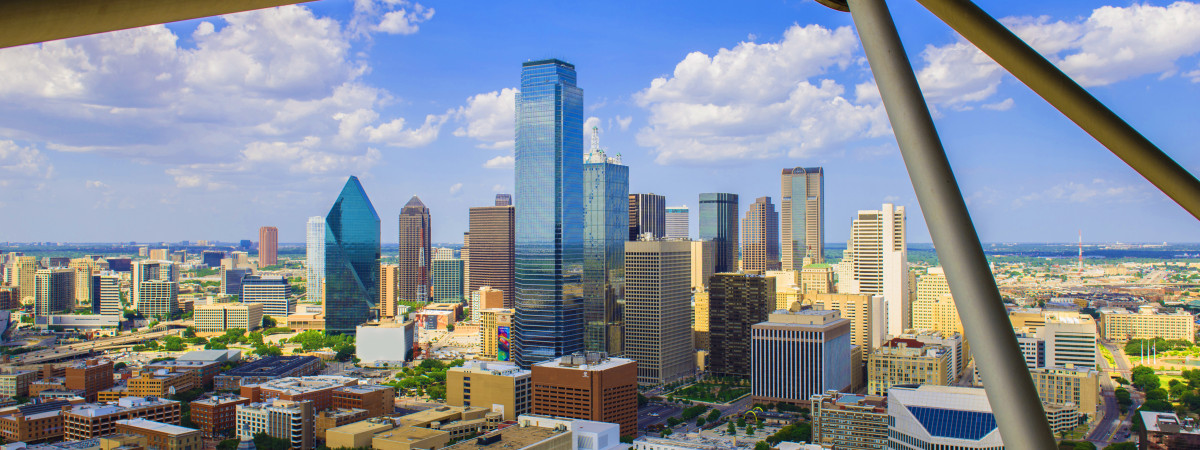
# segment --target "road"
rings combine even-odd
[[[644,432],[646,427],[659,424],[665,424],[670,417],[681,417],[684,407],[674,405],[669,403],[653,401],[639,409],[638,416],[639,431]],[[728,404],[712,404],[696,403],[697,404],[706,405],[719,410],[722,418],[749,410],[753,404],[749,395]],[[693,420],[683,423],[674,428],[672,432],[679,433],[699,432],[699,428],[695,424],[695,418]],[[704,415],[707,419],[707,410]]]
[[[12,363],[22,365],[33,365],[85,356],[95,350],[104,350],[139,343],[146,340],[158,339],[169,335],[182,333],[181,329],[170,329],[161,331],[139,332],[134,334],[118,336],[59,346],[50,349],[22,354],[12,358]],[[160,329],[166,325],[183,325],[183,320],[165,324],[161,324],[155,329]]]
[[[1119,409],[1114,393],[1117,383],[1110,377],[1115,376],[1127,377],[1130,372],[1130,364],[1120,345],[1106,342],[1100,342],[1112,352],[1117,367],[1108,367],[1107,360],[1101,359],[1103,377],[1101,381],[1102,398],[1104,405],[1102,409],[1103,416],[1088,435],[1087,440],[1102,448],[1112,442],[1123,442],[1128,440],[1131,424],[1129,420],[1121,420]],[[1142,393],[1130,388],[1133,403],[1128,411],[1134,411],[1143,401]]]

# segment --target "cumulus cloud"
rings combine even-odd
[[[1053,21],[1046,17],[1019,17],[1001,19],[1014,32],[1083,86],[1102,86],[1149,74],[1171,77],[1181,72],[1176,64],[1182,58],[1200,53],[1200,28],[1194,25],[1200,21],[1200,4],[1181,1],[1165,6],[1136,4],[1126,7],[1105,6],[1096,9],[1086,18],[1070,21]],[[926,95],[931,101],[953,107],[960,107],[984,101],[992,96],[1007,73],[972,45],[961,40],[942,46],[928,46],[921,55],[926,65],[919,72],[919,78]],[[1183,74],[1194,82],[1200,81],[1191,71]]]
[[[622,131],[627,131],[632,122],[632,116],[623,117],[619,115],[616,115],[614,120],[616,121],[618,128]]]
[[[498,156],[488,160],[483,166],[484,167],[490,169],[513,169],[515,165],[515,160],[514,156]]]
[[[302,176],[339,176],[345,173],[362,173],[374,166],[382,159],[382,152],[372,147],[360,152],[346,153],[333,153],[321,151],[321,138],[310,136],[298,142],[253,142],[242,149],[236,159],[230,162],[191,164],[166,170],[179,188],[205,188],[213,190],[239,185],[277,181],[281,173]]]
[[[1012,207],[1021,207],[1028,203],[1045,202],[1091,203],[1104,198],[1104,203],[1117,202],[1131,202],[1145,197],[1146,190],[1144,186],[1138,185],[1119,184],[1110,180],[1096,178],[1089,182],[1077,181],[1067,181],[1048,187],[1041,191],[1035,192],[1020,196],[1012,201]]]
[[[456,194],[461,191],[463,187],[463,183],[460,182],[450,186],[449,191],[450,194],[452,195]]]
[[[515,95],[520,91],[516,88],[505,88],[501,90],[478,94],[467,99],[466,105],[458,108],[454,113],[457,120],[466,123],[454,131],[454,136],[471,138],[480,142],[479,147],[494,149],[512,149],[514,145],[515,113]]]
[[[829,29],[818,25],[794,26],[788,29],[781,42],[763,43],[744,42],[731,49],[721,49],[713,57],[697,51],[689,54],[675,68],[673,74],[655,79],[634,97],[638,104],[649,110],[648,125],[637,132],[637,143],[655,149],[657,162],[665,164],[676,162],[708,162],[739,158],[796,157],[809,156],[836,143],[864,136],[883,136],[890,130],[880,104],[859,104],[844,97],[845,87],[831,80],[819,78],[833,71],[846,69],[853,61],[853,54],[858,45],[854,32],[848,27]]]
[[[380,32],[391,34],[410,35],[418,32],[420,24],[430,20],[434,16],[435,10],[418,3],[406,0],[354,0],[354,13],[349,26],[352,33],[357,36],[363,36],[373,32]]]
[[[53,166],[48,163],[46,156],[33,146],[22,146],[11,140],[0,140],[0,187],[19,187],[26,183],[34,183],[51,177],[53,172]]]

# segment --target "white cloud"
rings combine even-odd
[[[618,114],[615,118],[618,128],[622,131],[627,131],[632,122],[632,116],[623,117]]]
[[[419,25],[431,19],[435,12],[433,8],[426,7],[422,4],[406,0],[354,0],[354,13],[348,28],[356,36],[365,36],[372,32],[380,32],[391,34],[411,35],[419,31]]]
[[[502,193],[505,189],[506,188],[502,185],[500,184],[496,184],[492,187],[492,191],[496,193]]]
[[[484,167],[490,169],[512,169],[515,165],[515,160],[514,156],[498,156],[488,160],[483,166]]]
[[[1004,100],[999,102],[988,104],[982,105],[982,108],[992,110],[1001,111],[1005,111],[1011,109],[1014,105],[1014,100],[1011,98],[1007,98]]]
[[[598,117],[592,116],[584,120],[583,128],[585,152],[586,154],[586,148],[590,148],[590,144],[593,133],[593,127],[597,128],[601,134],[605,131],[601,126],[601,121]]]
[[[463,187],[463,183],[459,182],[461,183],[456,183],[449,188],[449,193],[452,195],[456,194],[461,191]]]
[[[514,148],[515,118],[515,95],[520,91],[515,88],[505,88],[499,91],[478,94],[467,99],[467,104],[457,109],[454,116],[460,121],[465,121],[466,125],[458,128],[454,131],[454,135],[460,137],[467,137],[480,141],[479,147],[495,149],[510,149]]]
[[[11,140],[0,140],[0,187],[18,187],[26,183],[35,183],[51,177],[53,173],[53,166],[48,163],[46,156],[33,146],[24,147]]]
[[[1139,185],[1119,184],[1108,180],[1096,178],[1089,182],[1075,181],[1068,181],[1057,184],[1038,192],[1034,192],[1018,197],[1012,201],[1012,207],[1020,207],[1030,203],[1042,202],[1047,203],[1114,203],[1125,203],[1139,200],[1146,196],[1146,187]]]
[[[432,18],[434,14],[434,9],[425,7],[419,4],[414,3],[411,10],[407,9],[403,9],[387,12],[383,17],[379,24],[375,27],[375,30],[391,34],[399,34],[408,35],[416,33],[419,29],[419,24]]]
[[[105,183],[101,181],[95,180],[86,180],[85,185],[88,189],[107,189],[109,186]]]
[[[639,105],[649,110],[648,125],[639,131],[636,141],[641,145],[655,148],[657,162],[665,164],[676,162],[708,162],[739,158],[794,157],[811,156],[818,150],[846,140],[867,136],[883,136],[889,129],[882,108],[877,104],[856,104],[844,97],[844,87],[831,80],[817,78],[832,70],[844,70],[851,64],[858,39],[849,27],[829,29],[816,25],[794,26],[787,30],[782,41],[762,44],[744,42],[731,49],[722,49],[713,57],[694,51],[677,65],[672,75],[658,78],[634,97]]]
[[[378,142],[393,146],[404,147],[418,147],[427,145],[437,139],[441,127],[452,113],[448,111],[445,115],[427,115],[423,124],[418,128],[404,128],[405,120],[399,117],[390,122],[382,124],[377,127],[365,127],[363,131],[370,142]]]
[[[1136,4],[1126,7],[1105,6],[1095,9],[1088,18],[1072,21],[1052,21],[1046,17],[1026,17],[1001,19],[1014,32],[1083,86],[1102,86],[1149,74],[1171,77],[1181,72],[1176,65],[1178,59],[1200,53],[1200,28],[1194,25],[1200,21],[1200,4],[1180,1],[1165,6]],[[919,71],[920,83],[930,101],[954,107],[984,101],[993,95],[1006,72],[972,45],[961,39],[953,44],[927,47],[921,55],[927,65]],[[1200,77],[1189,72],[1183,75],[1199,83]]]

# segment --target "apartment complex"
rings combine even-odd
[[[826,448],[834,448],[848,450],[883,450],[887,448],[888,438],[888,421],[887,398],[882,396],[864,396],[830,391],[810,397],[810,409],[812,420],[812,442]]]
[[[270,436],[288,441],[292,450],[311,450],[315,447],[314,426],[314,408],[311,401],[274,400],[268,403],[252,403],[238,406],[236,410],[236,423],[235,428],[237,436],[241,438],[253,438],[254,434],[265,433]]]
[[[637,431],[637,363],[629,359],[607,357],[604,353],[588,352],[568,355],[532,366],[532,412],[538,414],[615,423],[621,426],[621,436],[635,435]]]
[[[1149,308],[1145,308],[1136,313],[1130,313],[1126,311],[1104,309],[1100,311],[1100,320],[1101,336],[1108,340],[1123,342],[1133,339],[1153,339],[1160,338],[1170,340],[1185,340],[1189,342],[1195,342],[1195,316],[1181,310],[1173,313],[1161,313]]]
[[[891,386],[916,384],[925,385],[948,385],[954,381],[953,376],[952,352],[947,348],[939,345],[925,344],[914,339],[894,338],[870,353],[868,360],[868,394],[881,396],[887,395]]]
[[[223,394],[192,401],[191,406],[191,414],[192,420],[200,430],[204,438],[215,439],[232,435],[236,424],[237,406],[249,404],[250,400],[237,395]]]
[[[850,321],[841,318],[837,311],[803,309],[797,304],[792,310],[780,310],[770,314],[768,321],[753,325],[751,331],[751,393],[754,401],[760,403],[788,402],[799,405],[808,403],[811,396],[830,390],[851,390],[851,384],[851,362]]]
[[[195,306],[194,314],[197,330],[201,332],[219,332],[231,329],[253,330],[262,326],[264,311],[263,304],[257,303],[219,303],[215,304]]]
[[[178,425],[181,417],[181,403],[174,401],[152,397],[125,397],[114,403],[98,404],[91,403],[72,406],[63,410],[64,438],[68,440],[85,440],[110,435],[118,432],[116,427],[117,421],[142,418],[164,423]]]
[[[470,407],[472,406],[490,408],[503,414],[503,420],[514,420],[520,415],[530,412],[532,400],[532,372],[513,365],[472,361],[468,361],[464,366],[448,369],[446,382],[447,392],[446,404],[454,406]]]

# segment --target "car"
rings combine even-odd
[[[660,416],[658,415],[660,414],[656,412],[652,412],[648,414],[651,416],[656,417]]]

